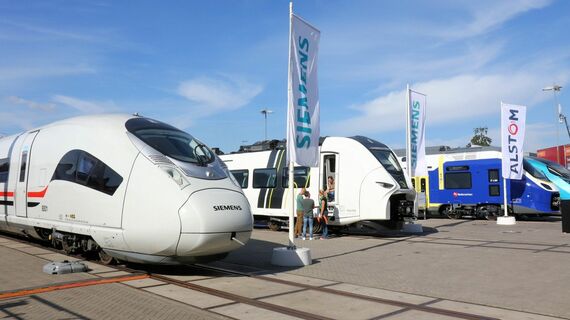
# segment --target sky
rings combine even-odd
[[[0,135],[10,135],[73,116],[104,113],[136,113],[169,123],[188,132],[208,145],[229,152],[264,139],[264,118],[259,110],[267,108],[273,111],[267,119],[268,139],[284,139],[286,130],[289,1],[284,0],[136,1],[0,0]],[[318,69],[322,136],[343,136],[364,135],[398,149],[405,145],[405,85],[427,95],[426,145],[465,146],[473,135],[474,127],[488,127],[493,146],[499,146],[500,101],[528,106],[525,151],[534,152],[539,148],[570,142],[566,128],[557,122],[557,109],[553,92],[541,90],[555,83],[563,87],[557,97],[563,112],[570,117],[570,41],[570,1],[556,0],[487,1],[435,0],[426,1],[294,0],[294,12],[321,30]]]

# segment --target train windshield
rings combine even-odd
[[[403,171],[397,159],[393,153],[389,149],[379,148],[369,148],[370,151],[375,157],[383,166],[388,172],[398,183],[402,188],[407,188]]]
[[[525,171],[535,178],[543,180],[548,180],[548,179],[543,172],[534,167],[532,164],[525,159],[523,159],[523,167]]]
[[[143,118],[135,118],[127,121],[125,125],[128,131],[156,150],[167,156],[180,161],[202,165],[213,162],[215,158],[214,153],[202,143],[189,134],[169,125],[151,119]]]
[[[570,183],[570,170],[569,170],[563,166],[555,162],[544,159],[538,159],[534,158],[534,159],[543,163],[546,165],[548,171],[552,174],[558,176],[567,182]]]
[[[389,173],[393,174],[397,174],[402,173],[402,169],[393,153],[390,150],[384,149],[371,148],[370,150],[375,157],[386,169]]]

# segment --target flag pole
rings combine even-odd
[[[406,161],[407,165],[406,168],[409,178],[412,179],[411,157],[410,142],[410,87],[408,83],[407,85],[406,96]]]
[[[294,162],[291,155],[289,155],[289,192],[291,197],[289,217],[289,230],[288,234],[289,238],[289,249],[295,249],[294,238],[294,209],[295,200],[294,187]],[[292,94],[291,64],[291,47],[292,25],[293,6],[293,2],[290,0],[289,7],[289,18],[290,22],[289,35],[289,50],[288,57],[289,55],[288,71],[288,75],[289,79],[288,84],[288,95],[291,96]],[[287,143],[294,143],[294,141],[287,141]]]
[[[508,215],[507,198],[507,186],[506,186],[508,179],[504,178],[503,179],[503,188],[504,206],[504,217],[507,217]]]

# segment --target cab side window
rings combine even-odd
[[[62,180],[76,183],[109,195],[113,195],[124,179],[115,171],[100,160],[85,151],[79,150],[72,150],[63,156],[56,168],[52,180]]]

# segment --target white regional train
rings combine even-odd
[[[111,262],[113,258],[125,261],[155,264],[181,264],[218,259],[247,242],[251,236],[253,219],[249,205],[240,187],[219,158],[203,144],[188,134],[164,123],[135,115],[99,115],[80,117],[64,120],[33,130],[0,139],[0,230],[24,234],[34,238],[49,240],[69,252],[97,252],[104,262]]]
[[[393,222],[402,221],[404,217],[413,217],[414,211],[415,192],[408,177],[404,173],[391,149],[379,142],[362,136],[354,137],[332,137],[320,138],[320,167],[294,167],[295,196],[299,192],[299,188],[305,187],[311,192],[311,198],[318,200],[318,189],[326,189],[327,177],[332,176],[335,181],[335,198],[329,205],[329,226],[343,226],[357,222],[368,221],[389,221]],[[257,220],[268,221],[271,230],[287,225],[291,202],[288,186],[288,170],[286,160],[286,149],[283,141],[274,140],[270,143],[242,147],[242,151],[220,156],[240,184],[251,205],[253,213]]]

